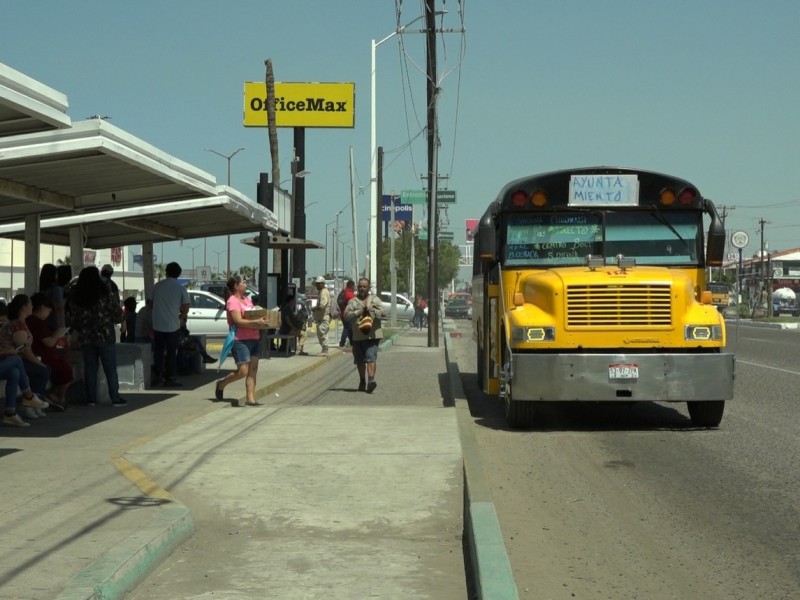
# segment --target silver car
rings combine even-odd
[[[396,296],[396,312],[398,321],[411,321],[414,316],[414,307],[412,302],[405,295],[397,293]],[[381,292],[380,296],[382,303],[382,319],[388,320],[390,316],[391,302],[392,297],[390,292]],[[423,311],[427,316],[427,307]]]

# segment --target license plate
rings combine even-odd
[[[638,379],[639,375],[638,364],[611,364],[609,367],[609,379],[624,380],[633,380]]]

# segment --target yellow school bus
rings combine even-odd
[[[721,282],[712,282],[707,284],[707,288],[711,293],[712,298],[711,302],[718,310],[722,311],[729,306],[730,292],[728,284]]]
[[[725,402],[733,397],[734,355],[724,351],[726,334],[724,318],[712,304],[705,280],[706,267],[721,265],[725,242],[724,226],[712,202],[687,181],[669,175],[626,168],[588,167],[523,177],[505,185],[480,219],[475,241],[473,276],[473,334],[477,347],[478,380],[483,390],[504,402],[506,419],[511,427],[533,427],[538,401],[634,402],[639,401],[686,402],[694,425],[713,428],[721,422]],[[704,219],[708,221],[708,233],[704,235]]]

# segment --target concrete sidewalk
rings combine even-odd
[[[28,429],[0,428],[0,463],[3,475],[3,513],[0,517],[0,599],[47,599],[122,598],[175,551],[170,561],[181,563],[178,547],[211,537],[219,547],[209,564],[196,564],[197,587],[177,595],[166,585],[136,589],[133,598],[196,598],[204,593],[229,598],[465,597],[462,548],[462,459],[455,413],[432,406],[270,406],[269,398],[296,379],[337,362],[352,360],[335,350],[333,359],[311,356],[262,360],[259,392],[267,407],[239,408],[212,400],[216,371],[184,378],[184,389],[124,394],[130,405],[123,408],[78,406],[36,421]],[[413,362],[413,379],[438,395],[445,349],[428,349]],[[402,336],[407,351],[426,346],[424,336]],[[200,522],[219,522],[218,530],[194,533]],[[228,388],[243,397],[243,381]],[[216,587],[208,586],[216,572]],[[381,362],[381,376],[389,368]]]

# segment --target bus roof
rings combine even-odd
[[[511,208],[510,201],[512,194],[521,190],[529,196],[539,189],[543,190],[552,201],[552,208],[567,208],[572,176],[605,175],[636,175],[638,180],[638,191],[639,197],[656,201],[664,188],[672,188],[676,193],[688,187],[696,192],[693,203],[695,208],[702,208],[704,200],[695,186],[686,180],[662,173],[623,167],[596,166],[561,170],[523,177],[510,182],[502,188],[490,210],[493,214],[505,208]]]

